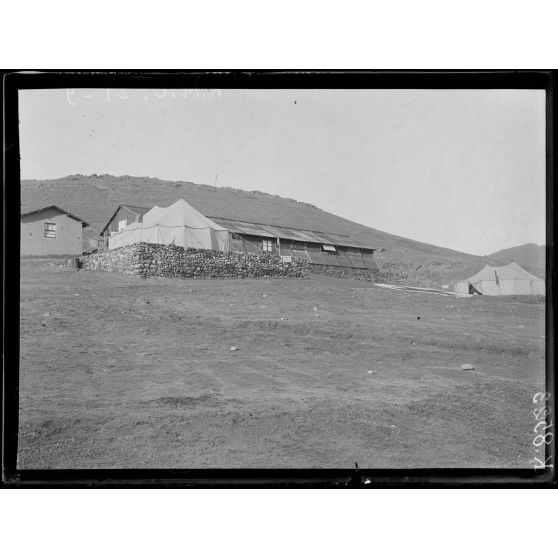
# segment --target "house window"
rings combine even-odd
[[[50,238],[56,238],[56,223],[51,223],[45,222],[45,227],[44,231],[45,237]]]
[[[266,252],[272,252],[273,248],[272,247],[272,241],[270,240],[265,239],[261,242],[263,242],[263,251]]]
[[[127,221],[125,218],[124,220],[120,220],[118,223],[118,232],[122,231],[127,225]]]
[[[322,250],[327,252],[331,252],[333,253],[337,252],[337,250],[335,246],[329,245],[322,245]]]

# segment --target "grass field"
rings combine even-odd
[[[544,304],[530,300],[482,297],[456,298],[421,292],[390,291],[364,282],[317,277],[306,280],[193,280],[151,279],[100,272],[77,272],[42,261],[21,261],[21,304],[20,427],[18,462],[19,468],[261,468],[290,467],[367,468],[441,467],[531,467],[534,454],[533,394],[544,390]],[[463,363],[473,363],[474,371],[460,370]]]

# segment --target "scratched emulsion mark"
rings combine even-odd
[[[102,89],[82,89],[68,88],[65,93],[67,103],[75,107],[81,102],[86,102],[91,99],[103,99],[107,102],[128,100],[133,96],[137,96],[146,101],[157,99],[175,99],[179,100],[192,99],[221,99],[222,93],[221,89],[135,89],[131,90],[106,88]]]

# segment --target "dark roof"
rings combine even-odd
[[[151,209],[149,208],[132,205],[126,204],[120,204],[119,208],[123,207],[132,210],[130,211],[136,212],[143,215],[145,213]]]
[[[239,234],[273,238],[280,238],[304,242],[349,247],[353,247],[361,249],[375,250],[375,248],[366,245],[353,239],[348,236],[333,233],[273,225],[228,219],[219,217],[207,216],[215,222],[232,232]]]
[[[121,208],[125,208],[140,215],[144,214],[150,210],[149,208],[132,205],[124,204],[120,204],[117,208],[108,221],[102,230],[100,234],[102,235],[110,224],[118,212]]]
[[[51,205],[31,211],[27,212],[28,213],[21,214],[21,217],[26,217],[50,209],[55,209],[65,214],[69,217],[81,223],[82,223],[82,227],[86,227],[91,226],[86,221],[82,219],[59,207],[60,206]]]

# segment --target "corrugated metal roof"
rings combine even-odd
[[[303,242],[321,242],[316,240],[309,232],[293,229],[269,225],[261,225],[262,228],[277,237],[287,239]]]
[[[231,232],[239,234],[258,236],[261,236],[269,238],[275,238],[276,235],[265,230],[255,224],[237,221],[232,221],[224,219],[215,218],[211,218],[214,222],[226,228]]]
[[[351,241],[347,237],[337,236],[333,234],[325,233],[319,232],[321,233],[312,233],[320,242],[324,244],[335,245],[340,245],[344,242]]]
[[[264,237],[279,238],[290,240],[320,244],[326,244],[372,250],[376,249],[365,245],[346,236],[329,233],[283,227],[274,225],[246,222],[214,217],[209,217],[214,221],[234,233],[258,236]]]

